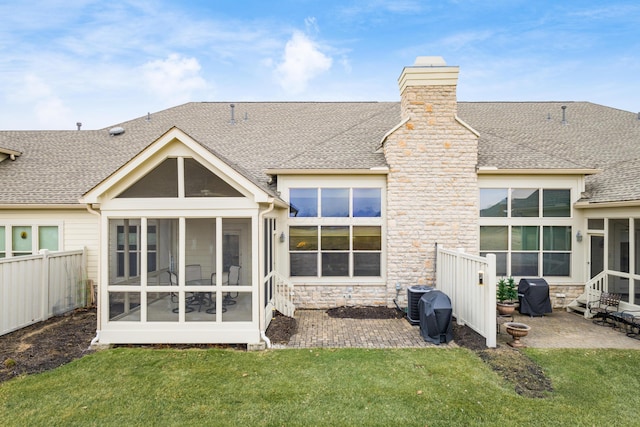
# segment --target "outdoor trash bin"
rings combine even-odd
[[[531,316],[543,316],[544,314],[552,312],[552,308],[549,295],[549,285],[543,278],[524,278],[520,280],[518,287],[519,311],[522,314],[527,314]]]
[[[447,343],[453,339],[452,324],[452,309],[451,302],[448,296],[440,291],[433,290],[425,293],[421,298],[418,305],[420,316],[420,326],[421,334],[424,340],[436,344]]]

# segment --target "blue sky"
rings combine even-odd
[[[589,101],[635,112],[640,111],[640,5],[637,1],[455,0],[448,1],[390,0],[191,1],[101,0],[0,0],[0,129],[75,129],[76,122],[83,122],[83,129],[101,128],[190,101],[399,101],[397,79],[404,66],[413,64],[416,56],[441,56],[451,65],[460,65],[458,99],[464,101]]]

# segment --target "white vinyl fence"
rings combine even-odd
[[[89,296],[86,277],[86,250],[59,252],[51,253],[45,250],[40,255],[23,256],[0,260],[0,336],[29,325],[72,310],[78,307],[86,306]]]
[[[462,250],[454,251],[437,246],[436,275],[436,287],[450,297],[452,305],[453,314],[459,324],[468,326],[486,338],[487,347],[496,347],[497,326],[496,321],[496,260],[495,255],[489,254],[485,257],[466,254]]]

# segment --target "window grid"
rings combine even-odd
[[[315,265],[311,269],[307,266],[308,275],[298,271],[298,267],[292,267],[292,276],[309,276],[326,277],[337,276],[344,277],[367,276],[380,276],[381,235],[381,226],[365,226],[368,228],[377,230],[373,238],[378,240],[378,244],[372,249],[360,248],[356,249],[354,243],[357,237],[358,228],[366,228],[359,226],[337,226],[322,225],[318,226],[290,226],[290,253],[293,265],[297,259],[301,264],[305,258],[309,259],[313,256]],[[323,231],[327,232],[336,230],[345,232],[338,244],[326,234],[323,235]],[[307,236],[314,239],[301,240],[298,231],[308,231]],[[370,264],[374,262],[374,266],[366,266],[363,264]],[[313,228],[314,234],[309,233]]]
[[[571,218],[571,190],[564,188],[520,188],[514,187],[510,188],[480,188],[480,217],[487,218]],[[534,205],[533,199],[537,199]]]
[[[571,263],[572,245],[571,241],[572,231],[572,226],[531,226],[511,225],[507,226],[506,241],[504,239],[504,233],[497,229],[504,229],[506,226],[484,226],[480,227],[480,256],[485,256],[489,253],[496,254],[497,268],[496,275],[501,276],[571,276]],[[536,238],[523,243],[521,235],[525,229],[526,233],[533,234]]]
[[[381,211],[382,190],[378,187],[325,187],[321,188],[290,188],[290,219],[289,233],[290,275],[304,277],[380,277],[381,273],[382,234]],[[358,246],[354,246],[357,238]]]
[[[9,256],[21,256],[37,254],[42,249],[46,249],[50,251],[56,251],[60,250],[60,227],[57,225],[50,225],[39,224],[35,225],[4,225],[0,226],[0,258],[5,258]]]

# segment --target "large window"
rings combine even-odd
[[[496,254],[497,276],[571,276],[571,226],[514,226],[480,226],[480,249],[482,257],[491,252]]]
[[[508,217],[513,218],[564,217],[571,217],[571,191],[567,189],[538,189],[516,188],[509,189],[503,188],[482,188],[480,192],[480,217]]]
[[[122,220],[123,224],[117,226],[117,245],[116,249],[117,257],[117,277],[133,277],[140,275],[140,263],[141,259],[140,254],[141,242],[140,225],[139,220]],[[147,228],[147,272],[151,272],[157,270],[157,260],[156,256],[157,248],[157,233],[155,224],[149,224]]]
[[[290,276],[325,277],[379,277],[381,272],[382,233],[381,214],[381,188],[292,188],[290,192],[290,219],[289,236]]]
[[[22,256],[36,254],[41,250],[45,249],[51,251],[56,251],[60,250],[59,237],[60,234],[59,227],[54,225],[4,225],[0,227],[0,258],[4,258],[8,256]]]
[[[496,253],[497,271],[498,276],[571,276],[571,238],[572,234],[571,217],[571,189],[520,188],[482,188],[480,192],[480,250],[482,255]]]
[[[381,245],[381,226],[291,226],[289,229],[290,233],[289,244],[291,267],[291,276],[321,276],[325,277],[336,276],[380,276]]]
[[[357,217],[365,218],[370,217],[381,217],[381,188],[291,188],[290,193],[290,217],[329,217],[334,218]]]

